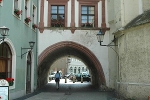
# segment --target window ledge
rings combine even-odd
[[[71,30],[73,28],[76,30],[100,30],[102,28],[98,27],[100,28],[91,27],[93,28],[89,27],[90,28],[86,27],[87,28],[83,27],[45,27],[43,28],[48,29],[55,30],[53,29],[64,30]]]
[[[14,87],[15,83],[13,86],[9,86],[9,90],[15,89],[15,85]]]
[[[28,25],[25,21],[24,23],[25,25],[29,27],[30,27],[30,22]]]
[[[20,20],[22,19],[18,16],[14,14],[12,15],[17,18],[19,20]]]
[[[37,30],[32,28],[32,29],[35,33],[36,31]]]

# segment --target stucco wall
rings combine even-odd
[[[106,47],[101,47],[98,42],[97,39],[96,34],[99,32],[96,30],[76,30],[74,34],[72,34],[70,30],[56,30],[58,29],[52,30],[47,30],[45,29],[43,33],[39,33],[39,39],[38,37],[39,42],[38,51],[39,49],[39,54],[37,55],[40,55],[42,51],[46,49],[48,47],[58,42],[63,41],[73,41],[87,47],[90,51],[92,51],[99,60],[103,68],[106,80],[107,86],[109,86],[109,77],[108,60],[108,48]],[[109,41],[108,40],[109,34],[106,33],[108,32],[106,32],[104,44],[108,44]]]
[[[120,65],[120,80],[121,82],[120,87],[119,89],[124,96],[129,97],[133,97],[137,100],[147,100],[148,94],[149,96],[150,84],[150,66],[149,68],[150,62],[150,44],[149,46],[150,40],[150,33],[149,35],[150,29],[150,24],[146,24],[146,25],[139,26],[129,29],[124,32],[124,37],[123,35],[120,39],[119,37],[119,47]]]
[[[143,11],[145,11],[149,9],[150,9],[150,1],[148,0],[142,0],[143,7]]]
[[[31,92],[33,92],[36,86],[36,68],[37,58],[36,54],[37,50],[36,48],[37,40],[36,42],[37,35],[37,31],[34,31],[32,28],[32,22],[28,25],[24,23],[25,16],[24,11],[25,13],[24,4],[24,0],[19,0],[21,1],[20,6],[21,6],[20,10],[23,10],[22,15],[19,16],[21,17],[17,17],[15,16],[13,6],[14,0],[2,0],[2,4],[0,6],[0,27],[5,26],[9,28],[10,29],[8,33],[9,36],[3,41],[5,42],[9,45],[12,53],[12,78],[14,78],[14,85],[9,87],[10,91],[9,92],[10,97],[9,100],[17,98],[26,94],[26,78],[27,54],[29,53],[25,54],[21,59],[21,47],[26,48],[27,48],[31,47],[29,45],[29,41],[34,41],[35,43],[35,45],[32,51],[32,59],[31,80]],[[32,4],[34,4],[37,8],[38,10],[38,4],[37,0],[30,0],[30,16],[32,13]],[[25,49],[22,51],[23,53],[27,52],[27,49]],[[1,42],[0,44],[1,46]]]

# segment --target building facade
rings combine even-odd
[[[61,58],[54,62],[51,66],[49,70],[49,74],[53,73],[51,72],[61,71],[62,75],[62,76],[72,73],[72,74],[76,74],[84,72],[87,72],[89,75],[89,70],[85,64],[81,61],[75,58],[66,57],[62,57],[64,58]],[[48,78],[49,80],[49,77]]]
[[[118,45],[117,47],[113,47],[117,53],[118,57],[118,63],[117,72],[118,74],[116,79],[117,81],[116,89],[120,92],[121,95],[127,98],[133,98],[136,100],[147,100],[149,93],[150,84],[149,79],[150,74],[149,73],[149,48],[150,48],[149,44],[150,40],[149,36],[150,26],[150,1],[148,0],[133,0],[132,2],[128,0],[107,0],[108,8],[108,19],[110,27],[110,34],[114,34],[115,36],[116,44]]]
[[[5,26],[9,28],[8,36],[4,39],[4,42],[1,38],[0,47],[0,79],[5,79],[10,78],[14,79],[13,84],[10,84],[9,89],[9,99],[11,100],[25,95],[32,92],[36,89],[36,82],[37,84],[36,77],[37,56],[36,51],[37,53],[37,32],[38,12],[38,4],[37,0],[1,0],[0,3],[0,27]],[[31,43],[35,42],[34,46],[32,50],[29,44],[30,41],[32,41]]]
[[[69,58],[69,61],[67,69],[67,73],[78,74],[83,72],[87,72],[89,75],[89,70],[85,64],[81,61],[78,59],[73,58]]]
[[[39,42],[38,47],[39,47],[38,52],[39,59],[38,60],[38,86],[40,87],[47,83],[47,77],[49,72],[47,71],[54,62],[59,58],[70,55],[70,57],[74,57],[81,60],[91,71],[93,84],[100,86],[101,84],[105,84],[106,85],[114,88],[115,86],[115,79],[110,79],[110,76],[113,78],[116,77],[116,73],[114,72],[110,75],[109,74],[109,68],[115,68],[116,64],[115,60],[113,56],[109,58],[108,57],[108,48],[106,47],[101,47],[97,41],[97,39],[96,35],[102,27],[105,28],[104,32],[106,33],[105,38],[104,44],[108,44],[111,39],[109,35],[108,15],[106,12],[107,10],[107,1],[103,0],[41,0],[39,6],[40,4],[40,14],[39,31],[38,38]],[[115,61],[110,64],[109,66],[108,59],[112,59]],[[115,54],[114,52],[111,53]]]

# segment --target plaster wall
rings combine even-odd
[[[148,0],[142,0],[143,10],[144,11],[149,10],[150,8],[150,1]]]
[[[43,33],[39,33],[39,39],[38,37],[39,42],[38,49],[38,54],[39,56],[42,52],[44,50],[48,47],[58,42],[63,41],[73,41],[78,43],[82,45],[87,47],[88,49],[92,51],[99,60],[103,68],[105,74],[107,86],[109,86],[109,80],[110,82],[109,75],[109,71],[108,54],[108,47],[104,47],[104,46],[101,47],[97,41],[96,34],[97,34],[99,30],[79,30],[81,29],[75,30],[75,33],[71,33],[71,31],[69,30],[65,30],[58,28],[53,28],[55,29],[49,28],[47,27],[47,23],[48,3],[49,2],[45,1],[44,8],[44,23],[45,29]],[[77,0],[75,0],[75,27],[78,27],[79,19],[79,4]],[[101,11],[102,6],[102,2],[100,0],[98,3],[98,27],[101,27],[102,19],[102,9]],[[68,6],[67,13],[68,11],[67,20],[67,27],[70,27],[71,19],[71,9],[68,8],[71,8],[71,0],[69,0],[68,2]],[[109,35],[110,35],[108,31],[105,34],[104,40],[103,44],[107,44],[111,41],[112,37],[113,36],[109,37]],[[108,21],[108,16],[109,16],[107,12],[108,9],[106,8],[106,21],[106,25],[109,26]],[[112,61],[111,66],[116,66],[114,61],[113,63]],[[109,56],[109,59],[113,59],[114,58],[113,56]],[[105,1],[106,3],[105,2],[106,7],[107,7],[107,1]],[[112,71],[112,73],[111,76],[113,73]],[[110,83],[113,84],[115,83]],[[112,87],[114,87],[113,85]]]
[[[122,15],[121,13],[121,18],[122,24],[123,26],[130,22],[132,19],[139,15],[139,3],[138,5],[139,1],[137,0],[132,0],[132,3],[131,0],[121,0],[121,7],[122,5],[121,10],[120,8]]]
[[[120,37],[118,43],[119,41],[119,46],[120,64],[120,79],[121,83],[119,85],[119,89],[122,94],[127,97],[134,98],[137,100],[147,100],[148,95],[149,97],[150,83],[149,77],[150,79],[150,66],[149,68],[150,62],[150,45],[147,43],[150,43],[150,33],[149,35],[150,29],[150,24],[147,24],[135,27],[134,27],[125,31],[124,32],[124,36]]]
[[[113,21],[115,16],[114,9],[113,10],[114,6],[114,0],[107,0],[107,4],[108,12],[107,10],[108,16],[108,22]]]
[[[140,0],[133,0],[131,3],[131,0],[107,0],[108,7],[107,5],[108,11],[108,22],[112,22],[112,21],[114,22],[116,27],[115,26],[115,30],[116,30],[124,26],[128,23],[134,18],[140,14],[139,12],[141,11],[141,5],[138,3],[142,3],[138,1]]]
[[[10,100],[20,97],[26,94],[26,63],[27,59],[26,57],[28,53],[24,55],[24,56],[21,60],[21,47],[25,47],[23,48],[29,47],[29,41],[35,41],[37,44],[36,39],[37,35],[37,31],[34,31],[32,28],[32,24],[30,23],[29,25],[25,24],[24,19],[25,19],[24,10],[24,2],[21,0],[20,5],[20,10],[23,10],[22,16],[21,14],[19,19],[14,13],[13,4],[14,0],[9,0],[11,1],[6,0],[2,0],[2,4],[0,6],[0,27],[5,26],[9,28],[10,29],[8,33],[9,36],[4,40],[9,46],[11,50],[12,54],[12,78],[14,78],[14,85],[12,86],[10,86],[9,90]],[[36,54],[34,54],[36,51],[36,43],[35,45],[32,51],[32,64],[31,87],[31,91],[32,93],[35,88],[33,87],[36,87],[36,81],[37,79],[35,78],[36,74],[36,64],[37,58]],[[30,0],[30,8],[32,8],[32,4],[34,4],[37,8],[38,10],[37,1],[38,0]],[[26,50],[23,50],[23,52],[27,52],[27,48]],[[32,13],[31,10],[30,13]],[[1,42],[0,44],[1,46]]]
[[[39,42],[39,46],[38,47],[39,53],[38,55],[40,55],[40,53],[48,47],[58,42],[65,41],[73,41],[82,45],[86,47],[95,54],[95,55],[99,60],[103,68],[106,80],[107,85],[109,85],[109,78],[108,61],[108,49],[107,47],[103,47],[99,46],[99,42],[98,44],[96,35],[98,31],[94,30],[96,31],[88,30],[76,30],[74,34],[72,34],[70,30],[51,30],[45,29],[43,33],[39,33],[39,39],[38,37]],[[108,40],[108,35],[110,35],[106,33],[105,37],[106,39],[107,40]],[[104,44],[108,44],[109,41],[105,41],[104,40]]]

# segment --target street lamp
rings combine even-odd
[[[1,38],[0,43],[2,41],[3,42],[6,37],[7,35],[8,37],[8,34],[9,28],[8,28],[4,26],[2,27],[0,27],[0,35],[1,33],[2,37],[0,37]]]
[[[23,48],[21,46],[21,60],[23,56],[23,55],[29,52],[33,49],[35,42],[31,41],[29,42],[30,48]],[[24,49],[30,49],[30,50],[24,53],[22,53],[22,50]]]
[[[96,36],[97,36],[98,41],[100,44],[100,46],[116,46],[118,45],[113,45],[107,44],[109,45],[104,45],[102,44],[104,37],[104,32],[103,34],[102,29],[100,29]],[[113,43],[115,39],[114,37],[114,40],[112,40]]]
[[[104,36],[104,32],[103,34],[102,29],[100,29],[98,34],[97,35],[98,42],[100,43],[100,46],[108,46],[109,47],[115,52],[117,56],[118,63],[117,67],[118,65],[118,74],[117,72],[118,76],[118,80],[116,81],[120,81],[120,74],[119,69],[120,71],[119,64],[119,55],[117,51],[112,47],[110,46],[119,46],[117,45],[110,45],[110,44],[116,40],[115,36],[111,43],[108,44],[108,45],[104,45],[100,42],[103,42]],[[122,36],[122,35],[121,34],[121,36]]]

